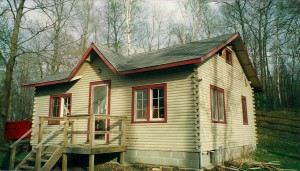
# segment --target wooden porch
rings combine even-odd
[[[62,156],[62,170],[67,170],[68,157],[67,154],[85,154],[89,155],[89,170],[94,170],[94,159],[96,154],[113,153],[120,152],[120,163],[124,163],[124,153],[126,150],[125,138],[126,122],[126,116],[116,115],[112,116],[108,115],[69,115],[62,118],[39,116],[39,122],[33,126],[31,130],[24,134],[21,138],[11,145],[11,152],[9,168],[11,170],[50,170]],[[20,141],[34,130],[37,130],[37,145],[32,147],[32,150],[16,168],[14,166],[17,147]],[[106,122],[113,120],[119,125],[119,130],[111,130],[107,123],[106,126],[105,131],[95,131],[95,121],[99,121],[103,120]],[[95,139],[95,135],[103,135],[107,136],[117,134],[118,143],[110,144],[109,142],[99,144]],[[44,145],[52,137],[63,133],[63,141],[58,145]],[[49,132],[44,130],[45,124],[49,121],[55,121],[53,120],[60,121],[60,124],[55,126],[55,129]],[[87,130],[77,130],[76,123],[80,120],[86,120],[88,124]],[[80,134],[88,135],[88,142],[82,143],[76,143],[76,135]],[[47,134],[46,138],[43,134]]]

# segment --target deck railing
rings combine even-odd
[[[38,140],[37,143],[39,144],[32,149],[36,151],[36,169],[40,170],[41,164],[41,155],[44,143],[50,138],[54,135],[63,134],[63,140],[62,144],[64,148],[69,145],[69,135],[71,135],[71,140],[70,144],[75,144],[76,140],[75,135],[78,134],[85,134],[89,136],[89,145],[92,149],[95,145],[95,134],[102,134],[106,135],[113,134],[120,134],[120,146],[125,146],[126,116],[118,115],[96,115],[92,114],[90,115],[67,115],[62,118],[57,117],[39,116],[39,123],[34,126],[19,139],[15,143],[11,145],[11,155],[9,169],[14,169],[16,150],[18,143],[38,126]],[[106,123],[106,131],[95,131],[95,120],[105,120],[107,124],[107,120],[112,120],[112,119],[120,121],[120,127],[121,127],[120,131],[111,131]],[[61,121],[60,125],[56,125],[56,128],[49,133],[44,130],[45,125],[44,124],[45,121],[54,121],[52,120]],[[88,119],[88,130],[77,131],[76,122],[81,119]],[[67,156],[64,152],[63,157],[63,170],[66,170],[67,164]],[[120,161],[123,162],[124,160],[124,153],[121,153],[120,157]],[[46,132],[48,134],[46,138],[43,138],[43,134]],[[63,125],[64,127],[63,131],[60,129]],[[94,159],[90,160],[90,162],[94,162]],[[71,129],[69,132],[70,126],[71,124]]]

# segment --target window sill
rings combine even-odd
[[[152,121],[133,121],[130,123],[167,123],[167,120],[160,120],[154,121],[156,120]]]
[[[211,123],[218,123],[223,124],[227,124],[226,121],[211,121]]]

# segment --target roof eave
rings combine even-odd
[[[68,82],[68,80],[66,79],[62,79],[64,80],[58,80],[46,82],[41,83],[31,84],[21,86],[21,88],[27,88],[38,87],[51,85],[56,84]]]

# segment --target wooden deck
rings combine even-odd
[[[16,150],[18,144],[24,137],[30,133],[38,126],[38,145],[34,146],[32,151],[30,153],[31,156],[27,156],[22,163],[24,165],[20,165],[15,168],[16,170],[24,168],[30,168],[34,170],[50,170],[55,164],[62,155],[62,170],[67,170],[67,162],[68,158],[67,154],[85,154],[89,155],[89,170],[94,170],[94,158],[96,154],[113,153],[120,152],[120,163],[123,164],[124,160],[124,153],[126,150],[125,138],[126,132],[125,133],[126,127],[125,122],[127,117],[123,116],[97,115],[70,115],[68,116],[64,116],[64,118],[55,118],[51,117],[39,116],[39,123],[26,133],[18,140],[11,146],[11,151],[10,170],[14,169],[15,156]],[[106,121],[111,119],[117,119],[120,123],[120,130],[116,131],[111,131],[107,127],[105,131],[95,131],[95,120],[104,120]],[[52,135],[63,134],[64,139],[60,146],[56,145],[52,152],[51,156],[47,160],[43,159],[44,153],[53,148],[43,145]],[[110,134],[118,134],[120,139],[119,144],[97,144],[95,141],[95,134],[109,135]],[[44,128],[46,122],[48,123],[49,120],[60,120],[60,125],[56,125],[58,126],[50,132],[47,132],[47,137],[42,137],[45,133]],[[87,131],[77,131],[75,124],[79,119],[87,119],[89,124]],[[76,143],[75,134],[84,134],[88,135],[88,142],[81,144]],[[35,158],[35,162],[34,166],[27,165],[25,160]],[[63,131],[58,131],[63,127]]]

